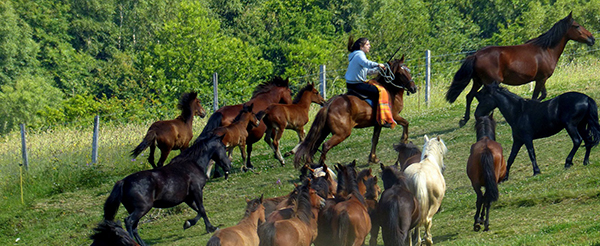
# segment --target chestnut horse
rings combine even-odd
[[[484,231],[489,231],[489,211],[491,207],[491,203],[497,200],[499,196],[498,183],[503,180],[506,174],[506,162],[503,156],[503,152],[501,144],[495,141],[495,128],[496,124],[492,115],[486,116],[476,117],[476,121],[475,128],[477,136],[477,142],[471,146],[471,152],[467,162],[467,174],[471,182],[473,188],[477,196],[476,207],[476,213],[474,219],[474,231],[479,231],[481,223],[484,225]],[[485,194],[482,193],[481,188],[485,186]]]
[[[154,122],[150,127],[141,143],[131,152],[131,156],[135,158],[148,147],[150,147],[150,151],[148,159],[153,168],[162,167],[168,156],[171,150],[184,150],[189,147],[189,143],[193,136],[192,128],[194,115],[204,118],[207,113],[200,103],[195,92],[190,92],[182,95],[177,106],[182,112],[176,119]],[[154,155],[156,146],[161,150],[161,157],[155,166]]]
[[[484,85],[495,81],[511,85],[520,85],[536,81],[535,88],[531,99],[543,100],[547,94],[545,86],[546,81],[553,73],[559,58],[563,52],[566,44],[570,39],[590,46],[595,43],[595,39],[591,33],[575,21],[571,14],[554,24],[552,28],[538,37],[530,40],[524,44],[511,46],[488,46],[467,57],[455,75],[451,85],[446,94],[446,100],[451,103],[455,101],[472,79],[473,83],[472,89],[466,96],[466,109],[464,117],[459,123],[461,127],[470,119],[470,105],[477,91]]]
[[[421,243],[420,231],[420,227],[424,227],[425,231],[425,245],[433,245],[431,230],[433,216],[437,213],[441,205],[446,189],[446,184],[443,175],[444,166],[443,159],[448,150],[444,142],[439,137],[430,139],[425,135],[424,137],[425,141],[422,153],[422,160],[407,167],[404,171],[408,187],[412,194],[416,197],[419,204],[420,213],[418,225],[412,230],[412,240],[417,243]]]
[[[252,97],[248,102],[244,103],[249,105],[253,103],[253,112],[256,113],[263,111],[269,106],[276,103],[283,103],[288,104],[292,103],[291,91],[289,87],[289,79],[283,79],[277,76],[269,80],[258,85],[252,93]],[[223,126],[227,126],[231,124],[242,109],[244,104],[236,104],[222,107],[212,114],[201,134],[201,135],[214,130],[216,127]],[[251,159],[252,145],[261,139],[267,127],[261,122],[258,127],[253,128],[249,133],[246,143],[247,144],[246,149],[247,153],[246,164],[246,168],[252,168]]]
[[[282,167],[286,164],[280,152],[280,147],[279,143],[285,129],[291,129],[297,132],[300,144],[304,140],[305,134],[304,127],[310,118],[308,114],[311,103],[315,103],[322,105],[326,102],[316,89],[313,82],[308,84],[298,92],[292,104],[274,104],[268,107],[265,111],[265,116],[263,120],[266,126],[265,136],[264,139],[274,152],[274,156],[280,163]],[[295,153],[295,149],[285,154],[287,156]]]
[[[305,139],[299,146],[295,156],[294,163],[295,168],[301,167],[306,163],[312,164],[313,156],[317,151],[320,145],[331,132],[331,138],[323,144],[319,164],[324,163],[328,151],[350,136],[353,128],[357,128],[374,127],[371,151],[369,157],[369,162],[375,163],[379,162],[375,152],[382,126],[378,124],[376,120],[377,110],[366,102],[357,96],[347,94],[343,94],[332,98],[328,102],[317,114]],[[410,93],[415,93],[417,89],[411,76],[410,71],[404,63],[404,56],[399,60],[394,60],[388,63],[389,67],[385,70],[390,76],[382,75],[378,76],[375,81],[384,87],[389,92],[390,98],[390,107],[394,119],[398,124],[403,126],[402,142],[406,142],[408,138],[408,128],[409,122],[405,119],[399,116],[404,106],[403,98],[405,89]]]
[[[244,104],[242,109],[239,114],[230,125],[220,127],[214,130],[213,133],[219,136],[223,136],[222,141],[228,151],[228,156],[231,157],[231,153],[235,147],[239,147],[242,158],[241,170],[245,172],[248,168],[246,166],[246,141],[249,134],[248,132],[259,125],[261,119],[265,112],[261,111],[256,115],[253,111],[253,104],[248,105]],[[212,162],[208,168],[208,169],[212,169]]]
[[[258,245],[260,241],[257,233],[257,229],[259,225],[265,222],[265,208],[263,205],[263,196],[252,200],[246,199],[247,204],[244,217],[237,225],[230,227],[218,230],[214,233],[208,242],[206,246],[254,246]]]
[[[412,245],[412,241],[409,235],[410,230],[416,227],[420,218],[420,209],[418,201],[408,188],[405,177],[399,166],[395,165],[391,166],[380,165],[382,172],[382,178],[384,186],[384,190],[378,203],[377,209],[373,221],[373,228],[371,235],[370,246],[377,246],[377,236],[378,228],[381,227],[383,240],[385,246],[398,245]]]

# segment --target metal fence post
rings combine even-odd
[[[430,98],[431,78],[431,52],[430,50],[426,50],[426,89],[425,100],[428,108],[430,106],[431,96]]]
[[[26,170],[28,170],[28,157],[26,145],[26,137],[24,124],[20,124],[21,137],[22,147],[22,151],[23,165],[24,165]]]
[[[93,134],[92,153],[92,162],[93,164],[97,163],[98,157],[98,145],[99,125],[99,115],[96,115],[94,119],[94,129]]]
[[[327,100],[326,91],[326,66],[324,65],[320,65],[320,69],[319,78],[321,86],[321,88],[320,88],[323,99]]]
[[[213,107],[215,112],[217,111],[219,107],[218,106],[218,74],[215,72],[213,75]]]

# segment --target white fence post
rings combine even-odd
[[[320,69],[319,78],[321,86],[320,90],[321,90],[322,97],[326,100],[327,99],[326,92],[326,66],[324,65],[320,65]]]
[[[21,136],[22,147],[22,151],[23,165],[24,165],[26,170],[28,170],[28,157],[26,145],[26,137],[24,124],[20,124]]]
[[[99,115],[96,115],[94,119],[94,129],[93,134],[92,153],[92,163],[97,163],[98,159],[98,145],[99,125]]]
[[[426,50],[426,89],[425,100],[428,108],[430,106],[430,102],[431,100],[430,96],[431,80],[430,81],[431,73],[431,52],[430,50]]]
[[[219,107],[218,106],[218,74],[215,72],[213,75],[213,107],[215,112],[217,111]]]

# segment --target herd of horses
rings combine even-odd
[[[182,95],[178,107],[183,112],[176,119],[156,122],[149,128],[143,140],[130,154],[135,157],[150,146],[148,160],[154,169],[136,172],[116,182],[104,205],[104,219],[95,230],[92,245],[146,245],[137,232],[139,220],[153,208],[169,208],[184,202],[198,214],[184,223],[183,229],[190,228],[202,218],[207,232],[214,233],[206,245],[302,246],[363,245],[370,233],[369,245],[376,245],[380,229],[384,245],[432,245],[432,218],[439,210],[446,190],[444,157],[448,150],[441,137],[429,138],[425,135],[422,149],[408,141],[408,121],[399,115],[403,108],[403,96],[418,90],[403,57],[388,61],[385,74],[381,74],[374,80],[389,92],[391,110],[395,121],[403,127],[402,138],[393,148],[399,153],[395,164],[387,166],[379,162],[375,152],[382,126],[376,122],[376,109],[358,95],[342,94],[325,101],[311,82],[302,88],[292,101],[289,79],[275,77],[257,86],[250,100],[241,104],[222,107],[210,116],[203,130],[191,146],[193,115],[204,117],[206,113],[193,92]],[[553,135],[565,128],[574,143],[565,163],[565,168],[572,166],[573,156],[583,141],[586,151],[583,164],[588,165],[590,150],[600,142],[600,125],[595,101],[583,93],[569,92],[542,102],[546,96],[545,81],[551,76],[566,43],[571,40],[593,45],[595,40],[591,33],[575,22],[570,14],[545,33],[521,45],[486,47],[467,57],[455,75],[446,95],[448,102],[454,102],[472,79],[473,86],[467,97],[465,117],[458,123],[462,127],[469,120],[471,100],[476,97],[479,102],[475,114],[476,141],[472,146],[466,163],[468,177],[477,196],[473,230],[489,230],[489,216],[491,203],[499,199],[499,183],[508,179],[510,168],[523,144],[527,147],[535,175],[540,173],[532,141]],[[280,197],[248,199],[244,216],[237,225],[220,229],[212,225],[203,206],[203,189],[214,166],[221,168],[226,180],[232,169],[231,151],[239,146],[242,156],[241,171],[254,168],[251,162],[252,145],[264,137],[281,166],[285,165],[285,156],[294,155],[294,167],[301,172],[299,183],[289,194]],[[380,164],[381,177],[370,168],[358,170],[355,163],[333,165],[335,172],[326,165],[326,152],[350,136],[353,128],[373,127],[372,146],[368,158],[369,163]],[[497,107],[512,130],[513,143],[508,162],[504,158],[501,144],[496,142],[493,112]],[[525,100],[498,84],[518,85],[536,81],[532,100]],[[300,142],[284,156],[280,153],[280,140],[285,129],[296,130]],[[306,136],[303,128],[309,121],[309,108],[312,103],[321,105]],[[124,219],[125,230],[114,219],[122,203],[129,215]],[[164,165],[170,150],[181,150],[180,154]],[[158,163],[154,164],[154,153],[156,146],[162,151]],[[318,151],[322,152],[319,161],[314,163],[313,157]],[[378,184],[380,177],[383,184],[383,192]]]

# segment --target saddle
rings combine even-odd
[[[369,98],[367,95],[363,94],[360,92],[355,90],[349,89],[348,90],[347,95],[352,95],[358,97],[360,99],[365,101],[372,107],[374,106],[373,99]]]

